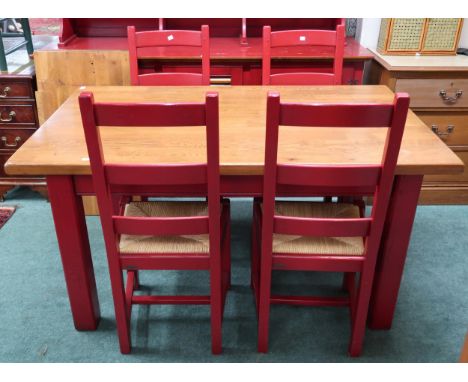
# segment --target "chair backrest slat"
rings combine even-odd
[[[345,237],[368,236],[371,222],[371,219],[367,218],[362,218],[354,219],[350,218],[346,219],[318,218],[309,218],[297,217],[277,216],[274,216],[274,232],[279,234],[290,235],[312,236],[329,237]]]
[[[312,186],[319,187],[325,186],[336,187],[365,187],[376,186],[379,182],[382,169],[380,165],[364,165],[360,166],[356,165],[328,166],[299,165],[277,164],[277,183],[282,184]]]
[[[160,86],[195,85],[210,85],[210,52],[209,29],[208,25],[203,25],[200,31],[168,30],[163,30],[145,31],[137,32],[134,26],[128,26],[127,30],[129,50],[130,76],[132,85]],[[140,74],[138,63],[138,59],[149,59],[161,56],[161,50],[170,49],[174,47],[191,47],[200,48],[201,66],[201,73],[162,73]]]
[[[201,126],[205,125],[205,105],[201,103],[184,104],[140,103],[95,103],[94,108],[95,120],[97,126],[190,126]]]
[[[282,85],[286,84],[291,86],[298,85],[311,84],[319,86],[331,85],[335,85],[335,75],[332,73],[319,73],[301,72],[299,73],[279,73],[270,75],[269,85]]]
[[[337,42],[337,35],[336,31],[322,30],[287,30],[285,31],[281,31],[271,32],[270,43],[270,47],[295,46],[305,45],[316,46],[335,46]]]
[[[107,180],[112,185],[178,185],[187,185],[206,184],[208,179],[207,174],[207,164],[197,164],[175,165],[171,164],[163,165],[140,165],[136,166],[131,164],[106,164],[105,169]]]
[[[272,32],[270,26],[264,26],[263,31],[262,85],[337,85],[342,83],[342,78],[345,38],[345,32],[344,25],[338,25],[334,31],[318,30],[298,30],[278,31]],[[298,46],[328,46],[334,48],[334,54],[333,67],[330,68],[330,73],[313,72],[272,73],[271,63],[272,53],[272,48],[281,48],[296,47]]]
[[[139,75],[139,85],[144,86],[154,86],[156,82],[158,86],[180,86],[182,82],[185,86],[196,86],[201,85],[203,81],[202,74],[194,73],[150,73],[148,74],[143,74]]]
[[[357,128],[362,127],[366,128],[371,127],[390,127],[393,111],[393,104],[384,105],[366,104],[300,104],[286,103],[281,104],[280,117],[280,125],[314,127],[336,127]]]
[[[113,216],[114,230],[119,234],[157,236],[162,235],[160,236],[193,235],[207,234],[209,231],[209,220],[208,216],[174,217],[164,217],[160,218],[148,217],[133,217]]]
[[[202,39],[202,35],[199,31],[177,30],[153,30],[155,31],[136,32],[135,39],[135,43],[137,48],[158,46],[162,47],[173,46],[188,46],[201,47],[203,42]]]

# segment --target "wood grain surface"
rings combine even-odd
[[[283,86],[266,87],[256,86],[222,87],[170,87],[88,86],[85,90],[93,92],[97,102],[203,102],[206,91],[218,91],[220,98],[220,137],[221,175],[260,175],[263,171],[265,132],[266,95],[269,90],[280,91],[282,101],[288,102],[361,103],[391,103],[394,95],[386,86]],[[6,172],[13,175],[90,174],[90,170],[78,106],[77,97],[80,91],[76,89],[68,99],[48,120],[6,163]],[[381,129],[349,129],[281,127],[280,132],[279,161],[290,163],[341,164],[376,163],[380,160],[385,132]],[[185,128],[110,128],[102,127],[105,156],[108,162],[125,163],[192,163],[206,160],[203,127]],[[408,118],[397,168],[397,174],[448,174],[463,172],[463,162],[411,111]]]

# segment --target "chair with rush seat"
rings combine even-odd
[[[296,30],[278,31],[272,32],[270,26],[264,26],[263,31],[262,85],[340,85],[342,81],[343,60],[344,50],[345,32],[344,25],[338,25],[335,31],[329,30]],[[333,67],[333,72],[294,72],[272,73],[271,65],[272,49],[278,48],[283,50],[292,49],[300,46],[329,46],[335,48]]]
[[[129,353],[131,349],[130,326],[132,304],[208,304],[211,309],[212,353],[219,354],[222,348],[221,329],[222,317],[227,291],[230,286],[230,245],[229,200],[220,200],[218,101],[218,93],[207,93],[205,103],[139,103],[94,103],[92,92],[80,93],[79,100],[80,108],[106,247],[121,353]],[[206,126],[207,163],[181,164],[147,164],[109,163],[104,157],[101,136],[101,129],[111,129],[116,126],[127,127],[153,127]],[[135,295],[134,291],[138,286],[138,270],[208,270],[210,274],[210,296],[147,296]],[[132,195],[172,195],[176,193],[193,196],[193,188],[201,191],[208,200],[198,202],[170,201],[130,202]],[[123,273],[126,269],[127,273],[126,286],[123,280]]]
[[[129,56],[131,83],[133,85],[148,85],[173,86],[210,85],[210,60],[209,29],[208,25],[203,25],[200,31],[178,30],[160,30],[136,32],[135,26],[128,26],[127,30],[128,34]],[[153,72],[140,74],[138,63],[138,59],[149,59],[160,56],[162,51],[174,48],[180,49],[185,48],[190,49],[195,48],[199,48],[201,52],[201,73],[167,72]]]
[[[349,306],[352,326],[349,352],[350,356],[358,356],[361,352],[377,256],[392,185],[410,98],[405,94],[396,94],[393,104],[303,104],[281,103],[279,93],[269,92],[267,103],[266,142],[263,199],[255,201],[252,248],[252,285],[258,310],[258,350],[266,353],[268,349],[270,304],[285,304],[327,306]],[[316,127],[339,128],[381,128],[388,127],[381,164],[337,165],[322,165],[277,163],[279,125],[294,126],[305,130]],[[348,293],[348,297],[285,296],[271,294],[271,280],[272,270],[305,271],[331,271],[345,273],[343,285]],[[287,190],[300,190],[306,195],[314,195],[314,191],[341,195],[373,195],[372,213],[369,218],[365,216],[363,206],[347,203],[302,202],[298,201],[276,201],[276,197]],[[357,273],[361,274],[358,283],[355,277]]]

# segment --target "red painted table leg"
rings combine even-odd
[[[77,196],[74,188],[73,177],[69,176],[48,176],[47,180],[49,195],[63,267],[75,328],[79,330],[96,330],[100,317],[100,312],[93,267],[84,214],[83,206],[81,197]]]
[[[370,306],[368,326],[374,329],[390,329],[397,301],[400,284],[409,243],[423,176],[396,176],[395,179],[385,225],[376,271]]]

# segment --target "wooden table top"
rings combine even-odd
[[[393,94],[387,87],[380,85],[368,86],[283,86],[265,87],[259,86],[213,87],[117,87],[107,86],[81,88],[94,93],[95,101],[130,102],[203,102],[206,91],[218,91],[220,99],[220,139],[221,173],[225,175],[259,175],[263,173],[265,130],[266,98],[268,90],[280,91],[282,102],[392,102]],[[6,173],[13,175],[69,175],[90,174],[89,161],[83,133],[77,98],[80,91],[78,88],[68,99],[5,164]],[[386,129],[345,129],[281,127],[280,132],[279,161],[294,163],[338,164],[379,163]],[[169,163],[200,162],[206,160],[204,127],[160,128],[102,128],[105,158],[108,162],[135,163]],[[458,173],[463,171],[463,162],[411,111],[408,118],[397,168],[397,174],[435,174]]]

